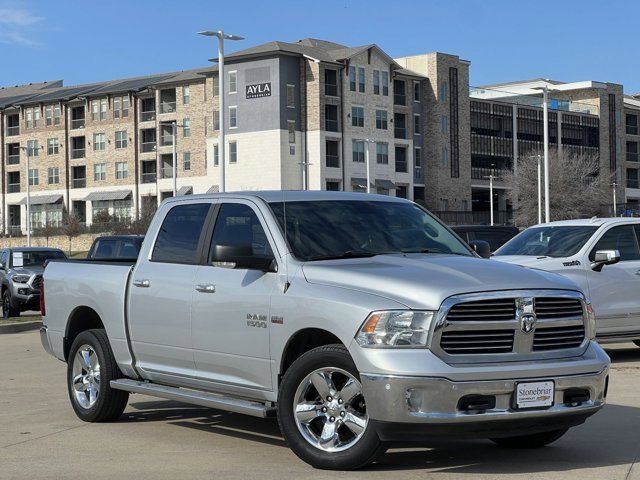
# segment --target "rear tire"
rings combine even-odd
[[[280,388],[277,409],[280,429],[288,445],[299,458],[316,468],[332,470],[354,470],[370,464],[386,451],[386,446],[380,440],[368,416],[357,369],[346,348],[341,345],[329,345],[316,348],[304,354],[293,363],[284,376]]]
[[[501,447],[509,448],[530,449],[543,447],[554,442],[563,436],[569,429],[561,429],[552,431],[520,436],[496,438],[489,439]]]
[[[8,289],[4,292],[2,300],[3,300],[2,307],[3,313],[3,317],[6,318],[20,317],[20,311],[19,307],[15,305],[15,303],[12,298],[10,291]]]
[[[114,420],[121,416],[127,405],[129,392],[110,388],[110,381],[123,377],[117,365],[105,331],[101,329],[95,329],[81,332],[76,338],[71,347],[68,359],[67,376],[68,391],[72,406],[77,416],[82,420],[88,422],[102,422]]]

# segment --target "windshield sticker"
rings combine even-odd
[[[23,258],[23,253],[21,252],[14,252],[13,255],[13,266],[16,267],[23,267],[24,263]]]

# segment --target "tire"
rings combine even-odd
[[[332,470],[354,470],[370,464],[386,451],[386,445],[381,442],[366,412],[366,406],[361,390],[359,373],[346,348],[341,345],[328,345],[313,349],[299,357],[286,372],[280,386],[277,408],[279,427],[288,445],[299,458],[316,468]],[[327,433],[327,440],[322,439],[322,432]],[[293,411],[300,408],[298,415]]]
[[[7,289],[4,293],[2,298],[3,302],[2,305],[3,317],[5,318],[20,317],[20,311],[19,307],[15,305],[15,303],[12,298],[10,291]]]
[[[530,449],[543,447],[554,442],[563,436],[569,429],[561,429],[552,431],[520,436],[496,438],[489,439],[501,447],[509,448]]]
[[[117,365],[105,331],[101,329],[94,329],[82,332],[76,338],[71,347],[67,364],[67,380],[69,397],[73,408],[77,416],[82,420],[88,422],[104,422],[114,420],[120,417],[127,405],[129,392],[114,389],[110,388],[110,381],[123,377]]]

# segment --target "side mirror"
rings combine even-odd
[[[5,270],[5,266],[4,266],[3,262],[0,261],[0,270]]]
[[[271,257],[266,257],[254,256],[252,245],[224,244],[217,244],[214,248],[213,257],[214,261],[218,266],[237,269],[245,269],[258,270],[266,272],[276,272],[276,266],[275,259]]]
[[[483,240],[470,240],[469,244],[472,248],[480,257],[485,258],[490,258],[491,254],[491,251],[489,243]]]
[[[619,250],[598,250],[595,254],[594,259],[591,264],[591,269],[599,273],[605,265],[611,265],[615,264],[619,262],[621,258]]]

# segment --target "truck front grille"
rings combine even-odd
[[[584,307],[583,297],[578,292],[546,290],[542,291],[515,291],[499,293],[461,295],[447,299],[443,304],[433,336],[432,349],[451,363],[462,363],[475,360],[480,361],[525,360],[577,354],[585,344]]]
[[[41,289],[42,281],[42,275],[36,275],[33,280],[31,286],[32,284],[32,289],[38,291]]]

